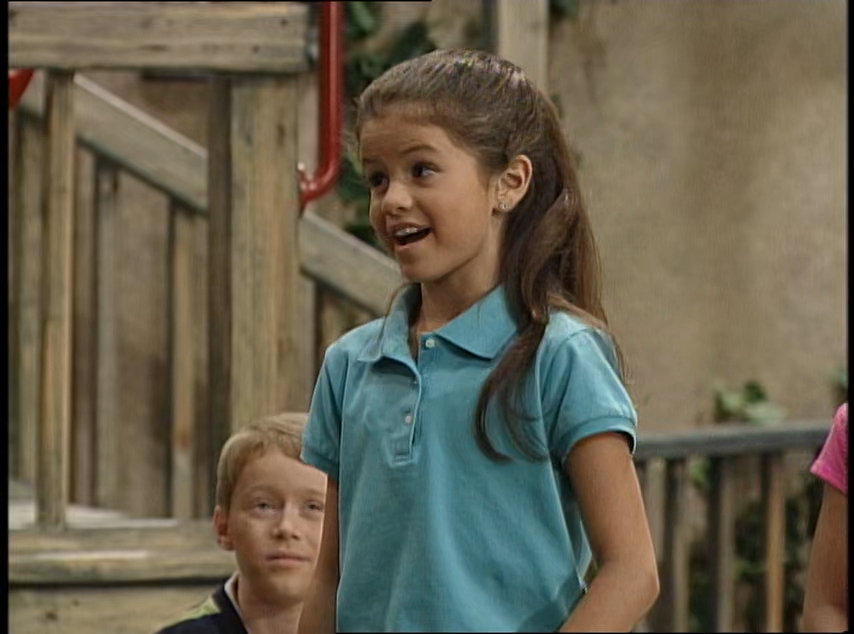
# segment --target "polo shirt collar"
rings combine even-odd
[[[489,360],[494,359],[502,350],[510,338],[517,333],[517,326],[512,316],[503,286],[498,286],[460,315],[432,334],[475,356]],[[395,299],[383,325],[377,343],[366,350],[363,359],[376,361],[382,356],[400,360],[412,361],[408,345],[409,331],[409,314],[419,298],[420,289],[416,285],[412,285],[399,294]]]

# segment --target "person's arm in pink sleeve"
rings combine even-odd
[[[827,632],[848,630],[848,548],[847,451],[847,406],[839,411],[830,434],[820,455],[813,465],[812,472],[825,480],[824,492],[810,556],[804,600],[803,625],[805,631]]]

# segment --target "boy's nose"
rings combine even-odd
[[[296,530],[297,522],[296,512],[286,508],[275,525],[275,532],[278,537],[294,537],[298,535],[298,531]]]

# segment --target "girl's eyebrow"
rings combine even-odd
[[[400,156],[406,156],[413,153],[421,151],[435,152],[439,151],[433,146],[426,143],[416,143],[400,152]],[[361,158],[362,165],[379,162],[379,159],[372,156],[365,156]]]

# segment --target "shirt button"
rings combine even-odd
[[[429,349],[429,348],[433,348],[435,345],[435,341],[433,338],[429,338],[425,340],[425,347]]]
[[[411,414],[407,414],[404,419],[404,422],[407,424],[411,424],[413,419],[412,415]]]

